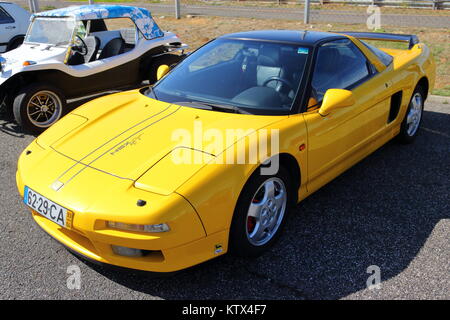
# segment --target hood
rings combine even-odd
[[[88,166],[121,178],[136,180],[159,161],[174,150],[179,148],[194,149],[201,152],[206,150],[211,157],[215,155],[201,143],[196,143],[195,137],[203,137],[207,132],[226,136],[227,130],[234,129],[250,133],[279,120],[279,116],[263,116],[247,115],[203,110],[171,104],[151,99],[142,94],[137,90],[110,95],[94,100],[75,110],[41,135],[37,140],[39,145],[50,148],[82,165]],[[217,154],[235,142],[231,141],[223,144],[222,150],[213,150]],[[69,168],[66,174],[70,175]]]
[[[35,68],[36,64],[47,62],[52,63],[64,61],[66,50],[67,52],[67,47],[56,47],[43,44],[33,44],[25,43],[15,49],[2,54],[1,55],[6,61],[5,67],[2,71],[2,78],[11,76],[11,75],[20,71],[26,71],[27,67],[22,66],[24,61],[32,61],[36,63],[35,65],[29,66]]]

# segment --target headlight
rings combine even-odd
[[[107,221],[107,226],[111,228],[130,231],[147,232],[151,233],[155,233],[166,232],[170,230],[169,226],[165,223],[160,224],[148,225],[129,224],[117,222],[109,221]]]

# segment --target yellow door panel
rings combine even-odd
[[[359,154],[380,135],[387,130],[387,120],[389,115],[391,90],[389,89],[391,72],[388,68],[380,72],[368,67],[367,60],[353,44],[342,39],[324,44],[319,50],[312,85],[318,97],[328,101],[334,101],[332,94],[339,94],[340,91],[330,90],[327,94],[327,89],[342,89],[351,88],[353,105],[332,109],[328,112],[317,110],[304,113],[308,134],[308,191],[314,191],[335,177],[354,163],[354,159],[359,158]],[[336,59],[335,63],[330,63],[329,58]],[[349,63],[350,56],[355,63]]]

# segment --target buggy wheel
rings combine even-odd
[[[14,99],[13,108],[14,117],[18,124],[26,130],[38,135],[61,118],[66,108],[66,100],[62,92],[57,88],[53,86],[45,84],[33,84],[20,90],[18,94]]]

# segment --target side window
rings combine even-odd
[[[350,89],[368,78],[371,73],[369,69],[369,64],[366,58],[356,46],[348,39],[343,39],[325,43],[319,48],[312,80],[313,96],[319,103],[322,100],[325,93],[328,89]]]
[[[82,21],[78,21],[75,28],[76,32],[76,35],[83,39],[85,38],[87,33],[85,23]]]
[[[137,29],[134,23],[131,19],[127,18],[116,18],[114,19],[105,19],[103,20],[105,24],[107,31],[114,32],[123,39],[128,46],[134,46],[136,43],[136,35]]]
[[[16,22],[14,20],[7,12],[4,8],[0,6],[0,24],[5,24],[12,23]]]

